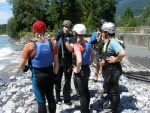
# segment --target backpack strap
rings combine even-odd
[[[37,48],[36,43],[37,42],[39,41],[36,40],[32,40],[29,42],[33,42],[34,44],[32,47],[31,51],[30,49],[30,59],[31,57],[32,53],[35,48]]]
[[[76,42],[81,45],[84,49],[84,50],[82,54],[85,52],[85,42],[80,41]]]
[[[49,44],[51,48],[52,54],[53,52],[53,44],[51,40],[49,39],[48,38]]]

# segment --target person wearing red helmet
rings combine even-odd
[[[22,52],[22,55],[21,60],[19,64],[19,68],[23,70],[25,73],[30,68],[32,75],[32,81],[33,91],[35,95],[38,105],[38,113],[47,113],[46,106],[46,101],[45,97],[47,98],[48,104],[48,108],[50,113],[55,113],[56,111],[56,105],[53,92],[53,83],[57,75],[58,71],[59,64],[58,61],[58,50],[57,45],[53,42],[45,39],[44,35],[46,31],[46,26],[44,22],[40,21],[36,21],[33,25],[33,31],[35,35],[35,41],[30,42],[26,44]],[[28,61],[30,65],[29,66],[25,65],[27,61]],[[53,61],[54,63],[54,69],[53,66]]]

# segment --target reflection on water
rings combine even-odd
[[[11,50],[17,51],[22,50],[23,47],[22,46],[18,46],[16,45],[12,42],[10,37],[8,36],[6,36],[0,35],[0,48],[9,48],[7,47],[11,48]]]

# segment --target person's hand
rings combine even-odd
[[[92,45],[97,43],[97,39],[96,39],[92,41],[91,42]]]
[[[61,38],[64,39],[64,36],[65,34],[63,30],[60,30],[57,35],[56,37],[56,41],[57,41]]]
[[[106,60],[107,62],[111,63],[115,63],[116,62],[116,58],[113,56],[109,56],[111,57],[107,57]]]
[[[77,74],[78,73],[80,72],[81,68],[82,67],[80,67],[79,71],[75,65],[73,68],[73,72]]]
[[[74,44],[77,42],[77,38],[74,36],[73,36],[69,39],[71,39],[71,43]]]
[[[30,66],[26,65],[25,64],[25,69],[24,67],[23,72],[27,72],[30,68]]]
[[[58,84],[59,79],[57,74],[54,74],[53,84],[54,82],[54,84]]]
[[[100,66],[104,66],[105,64],[105,60],[103,58],[99,63],[102,65]]]
[[[67,37],[63,40],[66,41],[68,41],[70,44],[71,41],[69,37]]]

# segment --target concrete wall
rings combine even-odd
[[[117,37],[123,40],[124,40],[125,43],[127,43],[140,46],[146,47],[150,48],[150,34],[146,34],[134,33],[125,33],[123,34],[119,33],[121,34],[116,34]]]

